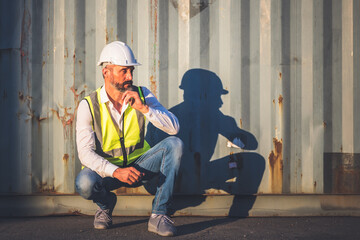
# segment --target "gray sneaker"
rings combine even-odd
[[[94,228],[97,229],[107,229],[111,227],[112,223],[112,212],[116,204],[117,198],[115,194],[113,193],[111,193],[111,201],[109,205],[109,209],[102,210],[100,208],[96,211],[94,221]]]
[[[112,224],[112,218],[110,213],[109,215],[110,210],[108,209],[104,210],[100,209],[98,209],[95,214],[94,223],[94,228],[97,229],[109,229]]]
[[[174,221],[171,220],[168,216],[164,215],[157,215],[153,217],[150,217],[148,224],[148,231],[155,233],[161,236],[174,236],[176,233],[176,229],[174,225]]]

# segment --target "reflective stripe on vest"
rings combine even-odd
[[[119,166],[124,166],[124,155],[120,140],[123,136],[125,151],[125,165],[128,165],[134,161],[148,150],[151,148],[145,140],[145,118],[142,113],[134,109],[129,105],[123,114],[122,118],[123,122],[123,129],[118,129],[118,125],[113,120],[106,104],[101,102],[100,97],[100,88],[85,98],[89,104],[89,105],[93,120],[93,129],[95,133],[96,149],[96,153],[110,161],[112,163]],[[140,87],[137,88],[140,97],[143,102],[145,101]]]

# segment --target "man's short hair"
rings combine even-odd
[[[102,68],[104,68],[109,65],[114,65],[110,62],[104,62],[101,64]]]

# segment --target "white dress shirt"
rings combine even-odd
[[[113,173],[118,167],[102,157],[95,153],[95,134],[92,127],[92,117],[87,100],[82,100],[78,106],[76,124],[76,141],[79,158],[82,164],[96,172],[102,177],[112,177]],[[149,107],[149,112],[143,115],[156,127],[171,135],[177,134],[179,130],[179,123],[177,117],[162,106],[153,94],[145,87],[142,88],[146,103]],[[112,103],[109,99],[104,86],[100,89],[100,97],[101,103],[106,103],[112,117],[118,124],[119,129],[122,129],[122,115],[128,105],[123,105],[121,114],[117,111]]]

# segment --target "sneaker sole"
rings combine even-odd
[[[105,226],[104,226],[94,226],[94,228],[100,230],[105,230],[109,228]]]
[[[171,232],[165,233],[159,233],[156,228],[157,227],[151,226],[153,225],[148,225],[148,231],[151,232],[152,232],[161,236],[167,236],[165,237],[173,236],[175,235]]]
[[[100,230],[105,230],[111,228],[112,224],[112,223],[108,226],[102,224],[94,225],[94,228]]]

